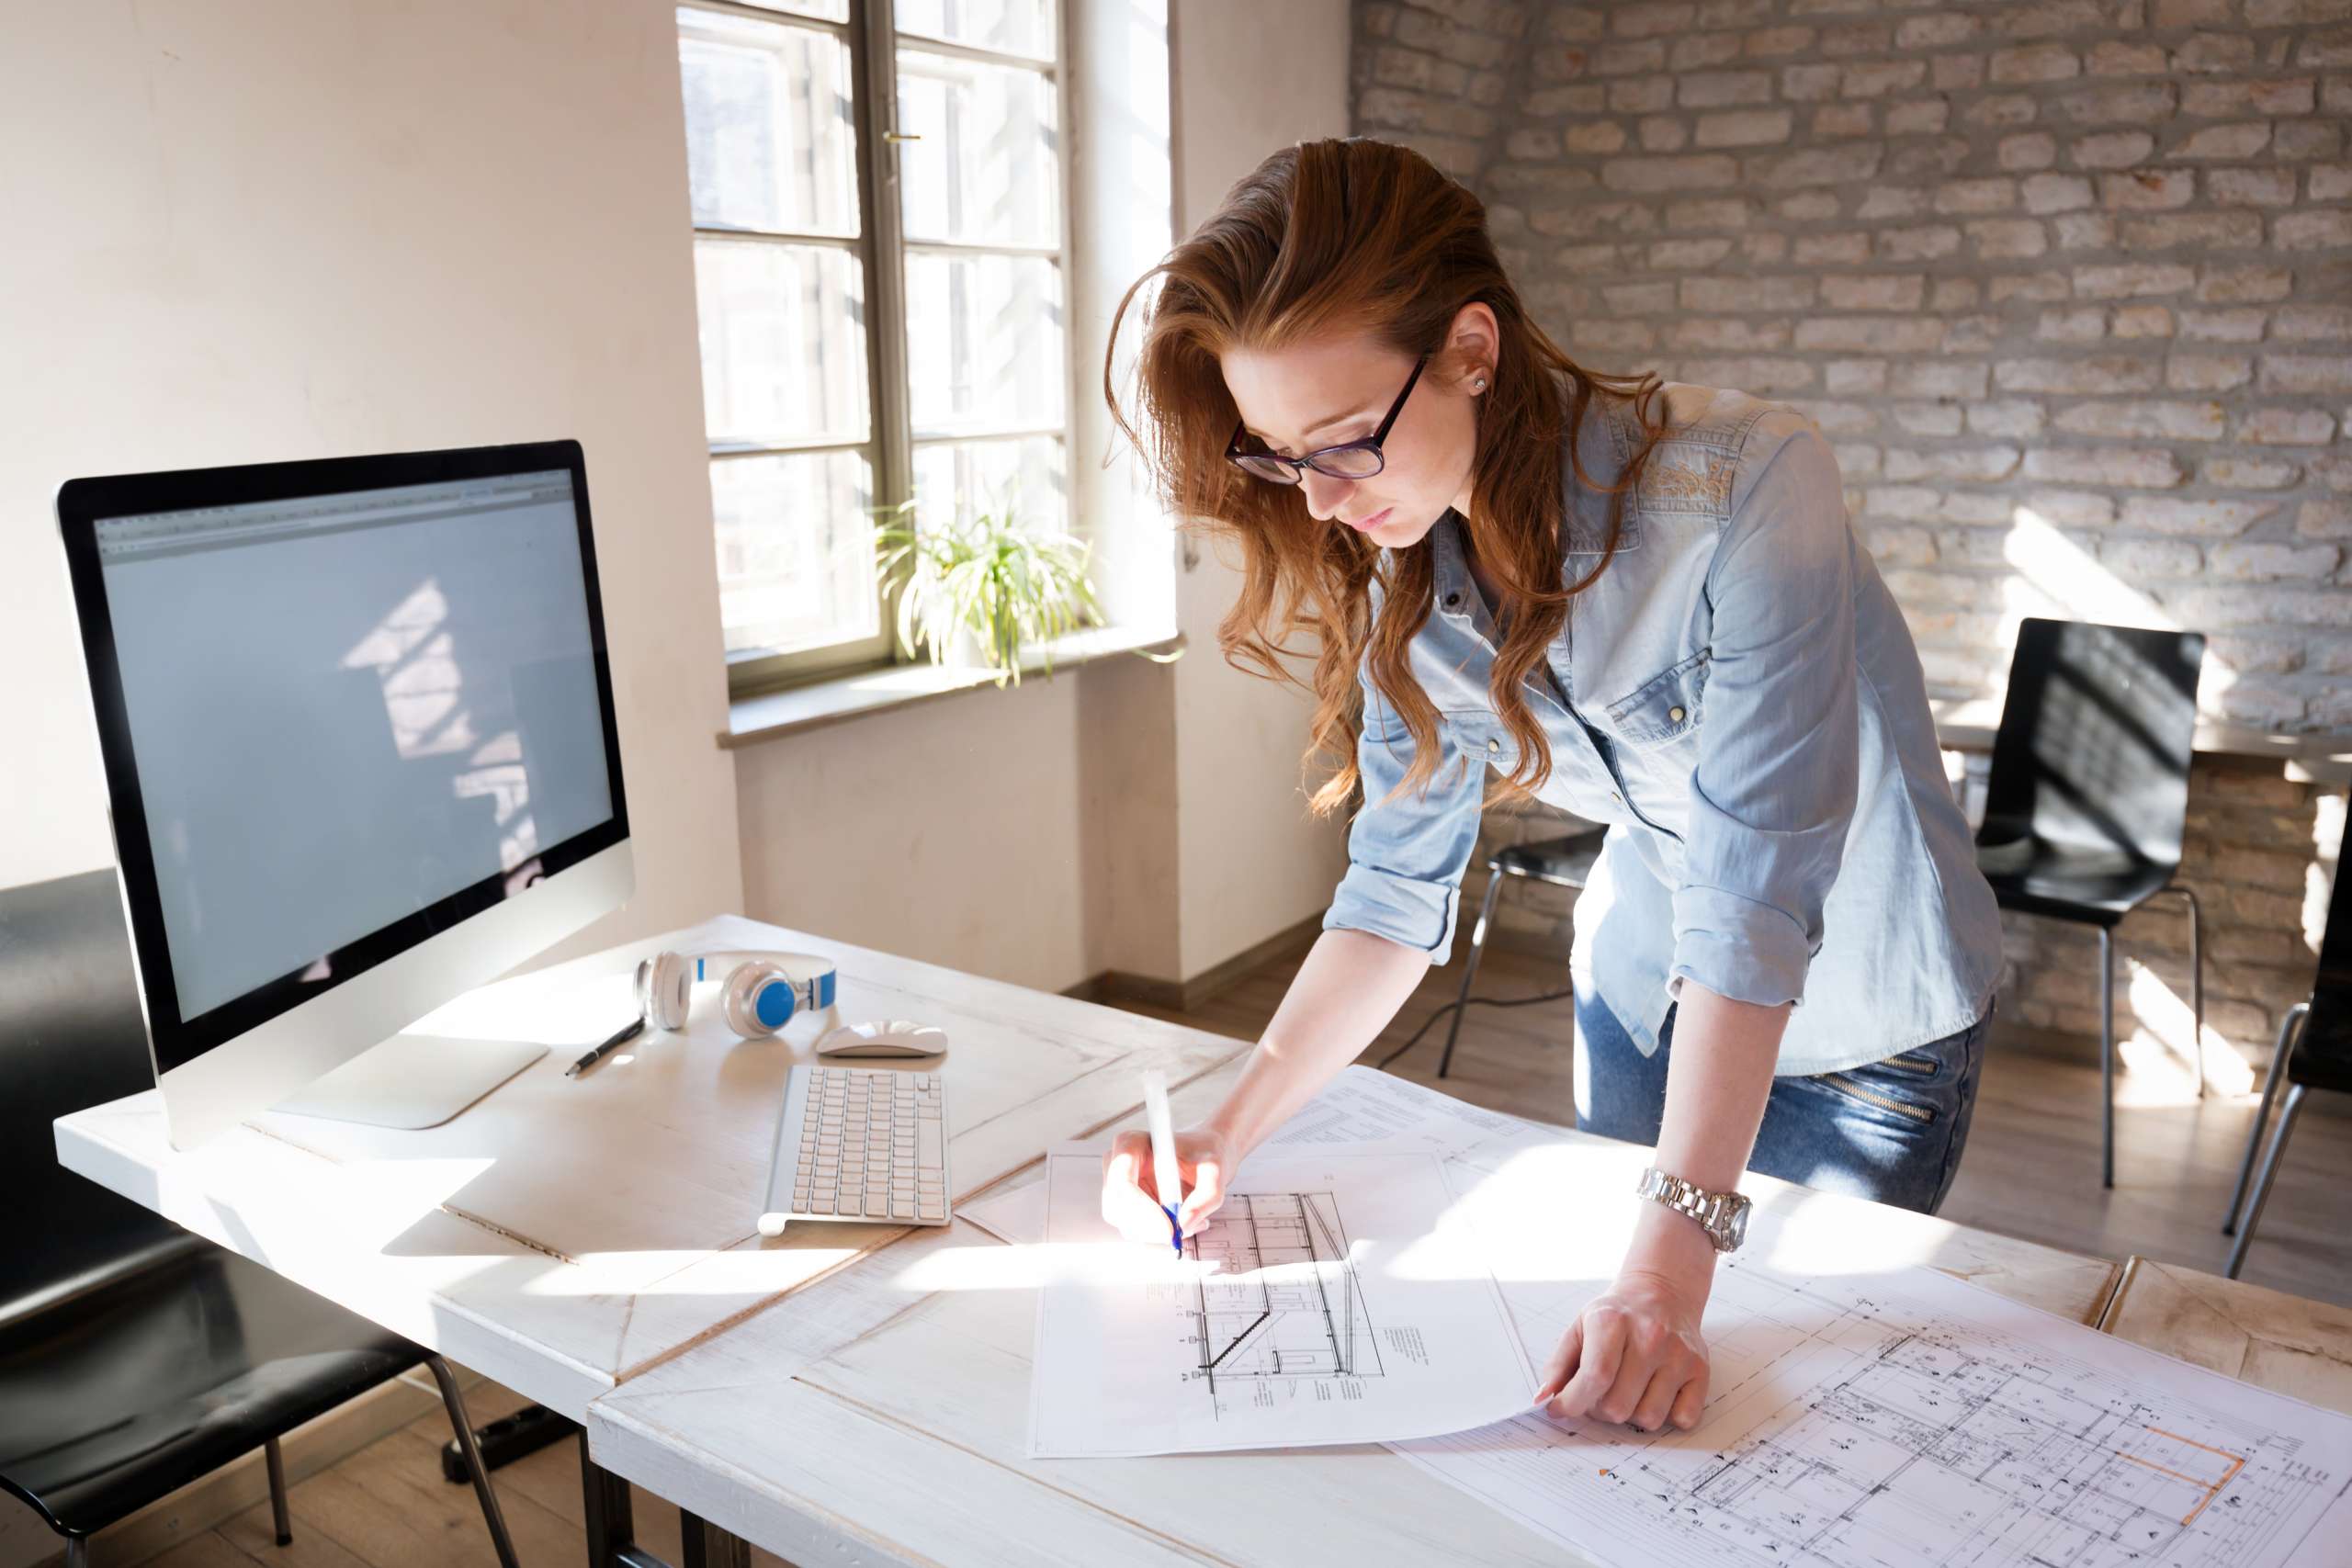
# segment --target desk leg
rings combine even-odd
[[[669,1568],[668,1564],[635,1543],[630,1487],[626,1481],[594,1463],[589,1453],[587,1431],[582,1427],[579,1437],[589,1568]],[[681,1513],[684,1568],[749,1568],[750,1551],[747,1541],[682,1508]]]
[[[750,1550],[746,1541],[690,1512],[680,1509],[684,1546],[684,1568],[750,1568]]]
[[[635,1544],[630,1489],[628,1482],[595,1464],[590,1457],[587,1431],[582,1427],[578,1438],[582,1470],[583,1513],[589,1568],[669,1568],[659,1560]]]
[[[588,1435],[584,1427],[578,1435],[589,1568],[618,1568],[619,1551],[632,1544],[633,1524],[628,1483],[595,1464],[590,1457]]]

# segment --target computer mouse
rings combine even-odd
[[[904,1057],[932,1055],[944,1051],[949,1041],[945,1032],[937,1027],[904,1020],[844,1024],[821,1037],[815,1047],[817,1055],[831,1057]]]

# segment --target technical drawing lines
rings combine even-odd
[[[1213,1268],[1201,1270],[1193,1310],[1198,1348],[1198,1373],[1207,1381],[1213,1396],[1219,1379],[1378,1376],[1383,1371],[1335,1197],[1329,1192],[1235,1194],[1208,1225],[1188,1241],[1192,1258]]]
[[[2035,1319],[1922,1270],[1903,1280],[1792,1277],[1749,1264],[1721,1270],[1708,1324],[1722,1383],[1698,1437],[1634,1434],[1605,1423],[1557,1425],[1526,1415],[1492,1432],[1457,1435],[1405,1448],[1438,1472],[1609,1562],[1673,1562],[1687,1568],[2262,1568],[2284,1561],[2347,1484],[2344,1445],[2324,1413],[2281,1409],[2273,1397],[2122,1363],[2141,1355]]]

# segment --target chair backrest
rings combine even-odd
[[[2352,1069],[2352,877],[2347,876],[2339,852],[2310,1010],[2296,1047],[2298,1053],[2343,1069]]]
[[[59,1116],[153,1087],[154,1081],[115,872],[107,870],[0,890],[0,1183],[15,1218],[0,1235],[0,1322],[81,1280],[102,1278],[186,1238],[177,1226],[57,1164],[52,1121]]]
[[[2079,850],[2112,852],[2120,861],[2171,868],[2179,865],[2196,718],[2196,695],[2205,645],[2203,634],[2030,618],[2020,625],[1990,768],[1980,844],[2007,844],[2030,837]]]

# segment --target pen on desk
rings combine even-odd
[[[577,1077],[585,1069],[594,1065],[605,1055],[635,1037],[644,1030],[646,1021],[641,1013],[638,1018],[582,1055],[565,1070],[564,1076],[568,1077]]]
[[[1182,1236],[1178,1215],[1182,1198],[1181,1175],[1164,1073],[1153,1070],[1143,1075],[1148,1130],[1152,1147],[1156,1187],[1162,1207],[1170,1221],[1172,1243],[1176,1256],[1182,1257]]]

